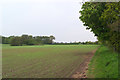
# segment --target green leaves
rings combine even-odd
[[[81,16],[80,17],[80,18],[83,22],[85,27],[86,26],[88,27],[85,29],[91,29],[91,30],[95,35],[96,36],[97,36],[100,41],[105,42],[104,44],[110,45],[109,46],[117,49],[118,46],[117,47],[112,45],[117,45],[119,44],[117,43],[113,43],[111,42],[116,42],[116,39],[117,41],[119,34],[120,36],[119,28],[120,30],[119,24],[120,18],[119,14],[120,16],[120,2],[115,2],[111,3],[107,2],[108,3],[102,2],[85,2],[82,6],[82,11],[80,11]],[[117,34],[113,32],[116,31],[117,31]],[[113,34],[116,34],[116,36],[111,35]],[[117,30],[118,28],[118,32]],[[119,50],[115,50],[117,51]]]

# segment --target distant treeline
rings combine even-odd
[[[73,42],[67,43],[59,42],[61,43],[57,42],[52,43],[55,45],[72,45],[85,44],[98,44],[98,41],[94,42],[88,41],[84,42]]]
[[[13,36],[7,37],[1,36],[2,38],[2,44],[10,44],[12,46],[16,46],[29,45],[34,45],[47,44],[52,44],[54,39],[55,39],[55,37],[51,35],[52,36],[37,36],[27,35],[24,35],[20,36]]]
[[[23,35],[21,36],[10,36],[8,37],[0,36],[2,39],[1,38],[2,42],[0,43],[5,44],[10,44],[12,46],[16,46],[31,45],[41,45],[45,44],[60,45],[71,45],[86,44],[98,44],[98,41],[94,42],[89,41],[83,42],[70,42],[70,43],[56,42],[52,41],[55,40],[55,37],[51,35],[52,36],[37,36],[27,35]]]

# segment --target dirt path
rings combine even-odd
[[[86,58],[80,65],[79,69],[75,70],[77,71],[72,74],[74,75],[71,75],[71,78],[87,78],[86,73],[88,69],[88,65],[90,61],[94,55],[94,53],[95,53],[97,49],[93,50],[92,52],[88,53],[88,55],[84,58]]]

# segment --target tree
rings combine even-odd
[[[6,37],[2,36],[2,44],[5,44],[5,38]]]
[[[27,44],[28,42],[29,36],[24,34],[24,35],[21,36],[22,42],[22,44]]]
[[[34,37],[33,37],[36,42],[37,45],[43,44],[42,37],[43,36],[36,36]]]
[[[109,40],[107,40],[108,45],[114,49],[114,51],[116,51],[120,52],[119,48],[120,46],[120,38],[119,40],[120,34],[120,2],[116,3],[118,2],[113,2],[115,3],[108,3],[104,6],[106,6],[106,8],[102,14],[100,18],[101,22],[102,20],[102,25],[104,25],[111,30],[108,32],[109,37],[110,35]]]
[[[31,36],[33,35],[28,35],[27,42],[26,40],[26,45],[34,45],[38,43],[35,41],[35,39]]]
[[[12,39],[10,44],[12,45],[10,46],[22,46],[22,41],[21,37],[15,37],[13,38]]]
[[[2,36],[2,44],[10,44],[11,40],[14,36],[6,37]]]
[[[53,41],[54,39],[55,41],[55,37],[51,35],[50,38],[50,42],[52,45]]]
[[[95,35],[96,37],[97,35],[98,40],[102,42],[104,44],[110,47],[114,48],[115,51],[119,52],[120,42],[119,38],[120,34],[120,30],[119,32],[120,27],[118,23],[119,23],[120,19],[120,2],[112,3],[96,2],[85,2],[82,6],[82,11],[80,11],[81,15],[80,18],[83,22],[85,26],[87,26],[86,30],[87,29],[91,29],[91,30]]]

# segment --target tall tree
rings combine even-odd
[[[112,3],[96,2],[85,2],[82,6],[82,10],[80,11],[81,15],[80,18],[83,22],[85,26],[87,26],[86,30],[87,29],[91,29],[91,30],[95,35],[96,36],[97,36],[99,41],[100,41],[104,44],[110,47],[114,48],[114,50],[119,52],[119,48],[120,42],[119,38],[118,38],[120,35],[119,31],[118,31],[120,27],[118,23],[119,23],[120,19],[120,2]]]

